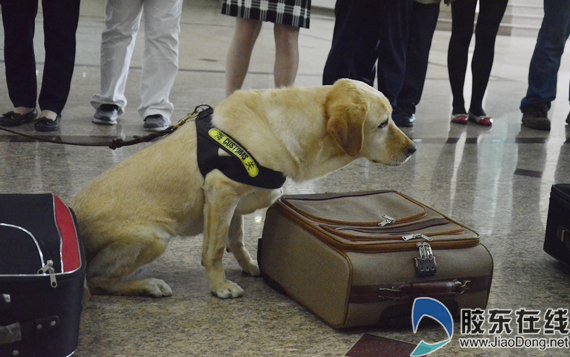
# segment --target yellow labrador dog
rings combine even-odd
[[[231,251],[244,271],[252,276],[259,275],[259,268],[244,246],[242,216],[268,206],[280,196],[282,190],[261,188],[233,181],[216,169],[203,177],[197,165],[197,135],[194,123],[186,123],[171,135],[144,149],[103,173],[77,195],[71,205],[77,215],[80,235],[83,239],[88,261],[87,284],[92,294],[135,295],[158,297],[172,295],[171,289],[164,281],[157,279],[136,280],[128,277],[137,269],[159,257],[165,250],[171,237],[204,234],[202,258],[211,292],[221,298],[236,298],[244,293],[238,285],[226,279],[222,263],[224,249]],[[363,157],[373,162],[388,165],[401,165],[416,149],[414,143],[399,130],[391,120],[391,107],[385,96],[368,85],[353,80],[340,80],[333,85],[306,89],[295,87],[281,89],[238,91],[215,107],[212,124],[242,144],[260,165],[283,174],[295,180],[308,180],[320,177]]]

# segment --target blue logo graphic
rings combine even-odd
[[[432,344],[427,343],[422,340],[414,350],[410,356],[422,356],[434,352],[447,344],[451,341],[453,334],[453,320],[451,314],[445,305],[435,299],[429,298],[417,298],[414,302],[412,310],[412,318],[413,332],[416,333],[419,324],[423,317],[429,317],[435,320],[443,326],[448,336],[448,339]]]

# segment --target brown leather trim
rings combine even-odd
[[[349,197],[354,197],[375,195],[387,193],[394,193],[402,197],[408,201],[416,205],[422,209],[421,213],[414,215],[396,221],[392,224],[401,224],[411,222],[427,216],[427,211],[426,206],[396,191],[387,190],[385,191],[369,191],[361,192],[339,193],[310,194],[302,195],[284,195],[276,202],[286,207],[315,222],[336,225],[340,225],[349,224],[356,227],[376,227],[380,221],[368,222],[337,221],[315,216],[308,213],[302,210],[289,201],[293,200],[316,201],[321,201]]]
[[[350,227],[342,227],[344,230],[339,229],[340,227],[333,227],[325,225],[318,225],[317,227],[332,235],[336,235],[345,239],[359,243],[372,242],[383,243],[387,241],[402,241],[402,239],[405,234],[418,233],[418,230],[410,228],[410,230],[401,230],[404,234],[380,232],[376,232],[373,230],[368,231]],[[460,228],[453,230],[449,230],[436,233],[425,234],[425,236],[429,237],[461,235],[465,233],[464,229],[460,227]],[[355,232],[369,234],[366,236],[353,234],[352,232]],[[429,227],[423,227],[428,229]]]
[[[285,195],[281,196],[281,199],[286,200],[292,199],[307,200],[316,201],[333,199],[347,197],[352,197],[373,195],[377,194],[390,193],[398,193],[397,191],[391,190],[379,190],[375,191],[363,191],[357,192],[329,193],[299,194],[289,195]]]
[[[285,206],[275,204],[271,207],[290,219],[309,232],[324,243],[341,251],[348,251],[372,253],[393,252],[402,251],[417,250],[416,246],[417,242],[411,241],[407,242],[401,241],[387,241],[389,242],[376,241],[360,244],[348,244],[340,242],[335,236],[321,229],[310,222],[303,216]],[[451,241],[438,241],[429,243],[432,249],[458,249],[474,247],[480,243],[478,237],[476,238],[458,239]]]
[[[486,291],[489,291],[491,283],[492,275],[484,275],[486,276],[463,278],[459,278],[451,280],[431,281],[407,283],[396,283],[389,285],[365,286],[352,286],[350,292],[349,299],[349,303],[360,304],[376,303],[386,301],[409,302],[419,297],[429,297],[439,299],[455,297],[464,294]]]
[[[336,231],[349,230],[363,233],[378,234],[407,233],[420,230],[431,227],[438,226],[446,225],[450,224],[450,221],[444,218],[436,218],[417,223],[407,224],[395,227],[391,226],[393,225],[382,227],[378,226],[374,227],[355,227],[349,226],[329,227],[323,226],[323,228],[328,228],[333,229]]]

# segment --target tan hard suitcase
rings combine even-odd
[[[415,297],[431,297],[444,303],[456,318],[461,309],[486,308],[493,271],[493,262],[489,251],[480,243],[478,234],[432,209],[400,193],[393,191],[364,192],[283,196],[268,209],[262,237],[259,242],[258,258],[263,277],[268,284],[287,294],[335,328],[344,328],[386,324],[411,321],[411,310]]]

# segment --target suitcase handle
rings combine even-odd
[[[393,288],[378,288],[379,293],[378,297],[382,300],[406,300],[418,297],[454,297],[464,293],[470,288],[471,280],[466,280],[462,281],[456,280],[451,280],[447,281],[442,281],[420,282],[404,284],[392,287]]]
[[[451,279],[453,280],[427,281],[421,281],[409,283],[396,283],[389,285],[373,285],[351,286],[349,298],[349,303],[364,304],[390,301],[401,302],[408,302],[420,297],[429,297],[438,299],[453,298],[466,293],[476,293],[488,291],[490,287],[492,275],[483,275],[485,276]]]
[[[6,326],[0,326],[0,345],[12,343],[26,340],[32,336],[48,332],[60,326],[60,320],[58,316],[55,315],[22,324],[17,322]]]

